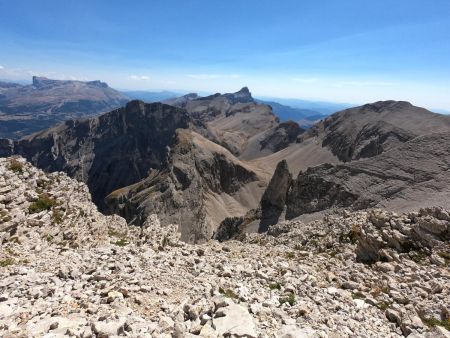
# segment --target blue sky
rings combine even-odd
[[[389,99],[407,100],[429,108],[450,109],[450,0],[382,0],[374,1],[352,0],[290,0],[278,1],[256,0],[225,1],[205,0],[162,1],[46,0],[0,0],[0,77],[15,80],[29,79],[32,74],[45,75],[53,78],[90,80],[100,79],[117,88],[130,89],[222,92],[235,91],[246,84],[255,95],[264,96],[326,100],[341,102],[361,103]]]

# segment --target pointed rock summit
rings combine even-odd
[[[233,103],[249,103],[254,102],[254,100],[248,88],[249,87],[243,87],[242,89],[235,93],[229,94],[224,94],[227,98],[229,100]]]

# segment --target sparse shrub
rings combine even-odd
[[[219,287],[219,293],[228,298],[233,298],[235,299],[239,298],[237,294],[232,290],[230,289],[226,289],[226,290],[221,287]]]
[[[445,262],[447,265],[450,264],[450,252],[444,251],[440,251],[437,253],[440,257],[444,258]]]
[[[296,303],[295,296],[293,293],[289,293],[287,296],[281,297],[280,297],[279,301],[282,306],[284,303],[288,303],[292,306]]]
[[[63,212],[59,210],[53,210],[52,219],[53,223],[57,224],[61,224],[63,219]]]
[[[9,222],[12,218],[8,213],[7,211],[3,210],[1,211],[0,212],[0,220],[3,222]]]
[[[383,311],[385,311],[389,306],[389,304],[383,301],[379,302],[376,305],[376,307]]]
[[[275,283],[270,283],[269,286],[270,289],[273,290],[280,290],[281,288],[281,284],[277,282],[273,282]]]
[[[9,169],[12,171],[19,174],[23,173],[24,167],[23,163],[22,163],[15,159],[12,159],[10,160]]]
[[[29,212],[32,213],[37,213],[45,210],[49,210],[53,208],[57,203],[55,199],[51,198],[49,195],[45,194],[40,194],[38,199],[34,202],[30,204],[29,208]]]
[[[358,292],[353,293],[352,296],[353,299],[364,299],[366,298],[365,295],[360,292],[356,291]]]
[[[11,258],[7,258],[3,260],[0,260],[0,267],[5,267],[11,265],[15,264],[14,263],[14,260]]]
[[[128,243],[126,240],[127,239],[121,238],[123,239],[120,239],[113,243],[118,246],[123,247],[129,244]]]
[[[411,260],[412,260],[418,264],[421,264],[425,260],[427,256],[425,252],[420,250],[416,250],[418,251],[410,251],[408,254]]]
[[[440,319],[431,318],[427,318],[423,316],[422,315],[421,319],[423,323],[429,327],[441,326],[445,328],[446,330],[450,330],[450,319],[438,320]]]
[[[287,252],[286,256],[288,259],[292,259],[295,258],[295,253],[293,252]]]

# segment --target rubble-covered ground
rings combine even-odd
[[[61,173],[45,174],[19,158],[1,158],[0,163],[0,337],[110,337],[117,336],[140,337],[317,337],[449,337],[450,281],[449,212],[439,208],[426,209],[406,215],[397,215],[380,210],[353,213],[343,212],[306,224],[296,221],[284,222],[271,227],[267,234],[245,234],[238,240],[221,243],[214,240],[200,246],[179,242],[175,226],[161,227],[156,216],[152,215],[142,228],[128,227],[122,218],[100,214],[92,203],[86,186]]]

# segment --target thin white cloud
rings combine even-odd
[[[292,81],[300,83],[314,83],[319,82],[319,79],[314,77],[296,77],[292,79]]]
[[[201,80],[219,79],[222,78],[238,78],[242,77],[238,74],[224,74],[206,73],[200,73],[196,74],[186,74],[185,76],[192,79]]]
[[[5,67],[1,65],[0,66],[0,70],[6,69],[5,68]]]
[[[129,79],[134,80],[146,81],[150,80],[150,77],[145,75],[131,75],[130,74]]]
[[[346,87],[387,87],[396,86],[397,84],[392,82],[372,81],[343,81],[341,82],[337,82],[333,84],[333,87],[339,88]]]

